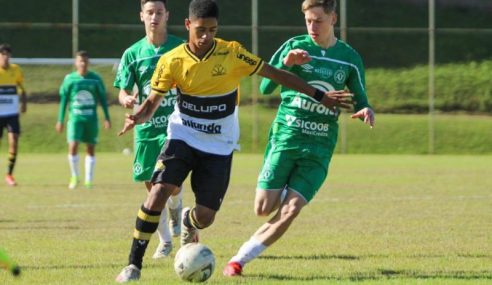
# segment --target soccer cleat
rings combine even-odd
[[[173,209],[169,208],[169,212],[170,216],[169,225],[170,230],[173,237],[177,237],[180,236],[181,232],[181,218],[182,206],[182,202],[181,200],[179,206],[175,209]]]
[[[86,189],[92,189],[93,187],[93,186],[92,182],[85,182],[84,185]]]
[[[236,262],[229,262],[225,267],[223,271],[223,275],[228,277],[241,276],[242,274],[242,267],[240,263]]]
[[[169,256],[171,252],[173,247],[171,242],[167,242],[163,243],[160,243],[152,257],[153,259],[157,259],[164,258]]]
[[[136,265],[130,264],[123,269],[118,276],[117,276],[115,281],[118,283],[126,283],[131,281],[135,281],[140,279],[141,272]]]
[[[13,176],[8,174],[5,177],[5,181],[7,185],[12,186],[16,186],[17,184]]]
[[[187,207],[182,210],[181,225],[181,229],[180,242],[181,246],[185,246],[184,245],[189,243],[198,242],[199,240],[199,233],[198,229],[194,228],[189,228],[185,226],[183,222],[190,209],[191,208]]]
[[[78,177],[76,176],[72,176],[70,180],[68,188],[72,190],[76,188],[78,184]]]

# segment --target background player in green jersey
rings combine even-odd
[[[119,89],[119,103],[126,108],[132,108],[145,100],[150,92],[150,81],[157,62],[162,54],[183,43],[183,40],[168,34],[166,27],[169,15],[165,0],[141,0],[140,20],[144,23],[146,36],[132,45],[123,54],[115,81],[114,86]],[[151,188],[150,180],[156,163],[157,158],[166,139],[168,118],[174,109],[174,105],[176,101],[176,92],[172,90],[148,122],[137,127],[134,134],[135,142],[135,156],[133,166],[133,181],[144,182],[147,190]],[[172,235],[177,237],[180,233],[180,222],[182,203],[181,192],[175,196],[171,196],[167,203],[171,217],[169,222],[171,233],[168,227],[166,209],[162,210],[158,231],[160,242],[152,258],[162,258],[168,256],[172,249]],[[133,93],[134,84],[138,88],[137,92]]]
[[[270,131],[269,142],[266,148],[262,170],[259,174],[255,202],[255,211],[258,216],[266,216],[277,210],[273,217],[259,228],[248,241],[243,244],[237,253],[225,267],[223,273],[227,276],[241,275],[243,266],[258,256],[283,235],[300,212],[312,199],[326,178],[329,164],[337,141],[339,109],[326,108],[309,97],[282,86],[281,93],[282,101]],[[365,90],[364,68],[359,54],[347,44],[337,39],[334,34],[334,26],[336,22],[336,0],[304,0],[301,7],[304,13],[308,34],[296,37],[284,43],[271,59],[270,64],[276,67],[291,71],[307,81],[313,86],[324,91],[341,90],[347,87],[354,95],[355,114],[351,118],[361,118],[372,127],[374,123],[374,115],[368,103]],[[269,94],[279,85],[268,79],[263,79],[260,88],[262,93]]]
[[[89,189],[93,186],[93,180],[95,161],[95,146],[98,141],[98,131],[99,133],[97,110],[97,102],[100,102],[104,113],[104,128],[108,130],[111,126],[105,88],[101,77],[96,73],[89,70],[89,54],[85,51],[78,51],[75,57],[75,65],[76,71],[66,75],[59,91],[60,97],[60,103],[58,116],[58,120],[55,127],[57,132],[61,133],[64,128],[64,121],[67,104],[69,111],[69,118],[67,123],[68,159],[71,171],[71,177],[69,185],[69,189],[75,189],[79,181],[79,162],[78,147],[81,142],[86,144],[85,171],[85,187]]]

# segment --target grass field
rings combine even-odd
[[[228,194],[213,226],[201,232],[201,240],[212,249],[216,256],[216,271],[208,283],[213,284],[481,284],[492,284],[492,178],[490,171],[492,156],[465,156],[337,155],[333,159],[329,178],[315,199],[298,218],[285,237],[245,268],[244,277],[229,280],[220,274],[223,266],[239,247],[264,220],[253,215],[252,207],[256,177],[262,156],[253,154],[237,154],[235,159],[231,183]],[[140,186],[131,182],[129,171],[132,158],[121,154],[101,153],[98,157],[94,190],[68,191],[67,186],[69,173],[65,154],[27,154],[19,161],[16,172],[19,186],[15,188],[0,186],[0,243],[23,268],[23,276],[15,281],[8,273],[0,271],[0,284],[114,284],[113,279],[126,263],[136,211],[146,195]],[[174,272],[172,259],[154,261],[149,257],[157,244],[154,237],[145,260],[141,284],[181,284]],[[193,201],[189,185],[185,183],[185,204],[190,205]]]

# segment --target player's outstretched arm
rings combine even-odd
[[[164,96],[158,94],[152,91],[151,93],[134,114],[126,114],[125,123],[123,129],[117,135],[120,136],[134,128],[136,124],[141,124],[145,122],[150,119],[155,112],[159,106]]]
[[[332,91],[324,92],[313,87],[296,75],[290,72],[273,67],[266,62],[257,74],[261,76],[266,77],[286,87],[300,92],[312,97],[323,105],[328,108],[338,107],[348,109],[352,108],[353,102],[353,94],[350,93],[344,90]]]
[[[373,110],[370,108],[366,107],[351,115],[351,118],[358,118],[363,119],[364,123],[369,125],[372,129],[374,127],[375,123],[375,116]]]

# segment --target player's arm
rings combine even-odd
[[[132,109],[137,102],[138,92],[137,92],[134,94],[133,95],[131,90],[120,89],[118,96],[118,100],[121,105],[125,108],[130,109]]]
[[[352,94],[344,90],[332,91],[324,92],[311,86],[301,78],[290,72],[273,67],[265,62],[258,72],[258,75],[268,78],[277,83],[294,90],[312,97],[323,105],[328,108],[338,107],[350,109],[352,105]]]
[[[373,128],[375,124],[375,116],[374,112],[368,102],[365,85],[365,73],[364,68],[361,57],[356,53],[354,60],[354,64],[350,72],[347,82],[347,86],[354,94],[354,114],[351,115],[351,118],[358,118],[362,120],[366,124]]]
[[[59,133],[63,132],[64,118],[65,118],[66,106],[68,102],[67,95],[68,97],[67,85],[66,87],[65,80],[60,88],[59,94],[60,96],[60,101],[58,113],[57,122],[55,126],[56,131]]]
[[[134,114],[126,114],[125,123],[123,129],[117,134],[120,136],[132,129],[138,124],[141,124],[149,120],[158,108],[164,96],[161,95],[156,92],[152,91],[151,93]]]
[[[103,111],[105,119],[103,124],[105,129],[109,129],[111,128],[111,124],[108,106],[106,94],[106,90],[103,83],[102,79],[100,79],[99,82],[99,97],[102,109],[103,109]]]
[[[19,94],[20,98],[21,106],[20,112],[25,113],[27,110],[27,100],[26,91],[23,85],[23,81],[24,81],[23,75],[20,69],[19,68],[19,72],[17,80],[18,89],[20,90]]]

